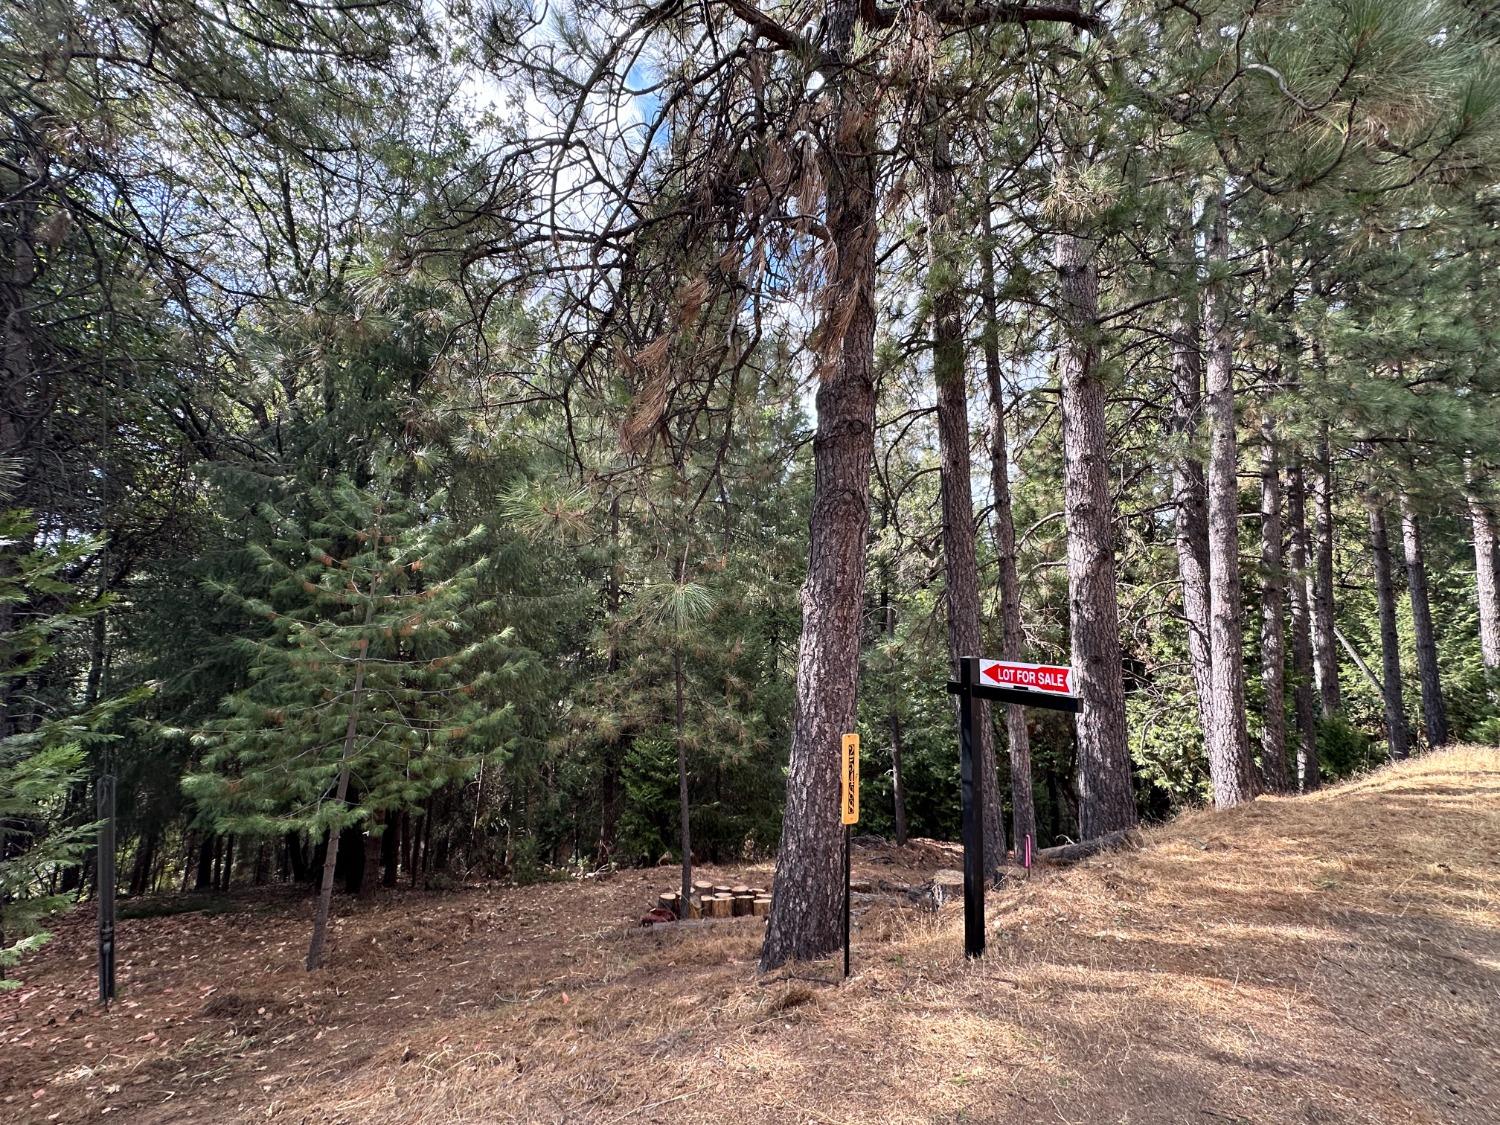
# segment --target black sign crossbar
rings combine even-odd
[[[1081,701],[1077,696],[1035,691],[1022,688],[1006,687],[975,682],[969,689],[972,696],[1000,702],[1077,713],[1081,712]],[[951,694],[962,694],[965,689],[961,681],[948,681],[946,690]]]

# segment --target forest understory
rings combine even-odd
[[[311,898],[282,891],[136,902],[121,923],[120,1000],[106,1013],[94,1004],[92,912],[77,907],[30,965],[24,988],[0,997],[0,1117],[9,1122],[695,1122],[1493,1122],[1500,1082],[1500,750],[1465,747],[1426,755],[1302,797],[1264,797],[1225,811],[1192,811],[1146,833],[1142,848],[1009,882],[989,895],[990,952],[978,964],[963,961],[961,905],[932,914],[875,899],[855,917],[852,979],[841,984],[833,961],[756,974],[764,921],[748,917],[695,928],[639,928],[635,918],[673,872],[642,868],[564,884],[470,886],[447,894],[404,892],[339,908],[331,927],[329,968],[310,976],[301,967]],[[938,850],[873,845],[855,849],[855,879],[914,881],[944,862]],[[724,875],[770,877],[770,867],[740,867]]]

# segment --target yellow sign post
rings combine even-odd
[[[844,874],[845,880],[843,912],[844,948],[844,978],[850,975],[850,934],[851,826],[859,821],[859,735],[855,733],[843,734],[841,742],[840,793],[840,807],[841,821],[844,828]]]
[[[841,778],[841,820],[844,825],[853,825],[859,822],[859,754],[860,742],[858,733],[842,735]]]

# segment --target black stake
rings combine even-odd
[[[978,677],[979,657],[962,657],[960,663],[960,690],[959,695],[962,832],[964,849],[965,952],[968,958],[983,956],[985,946],[984,902],[985,874],[983,830],[983,789],[978,783],[973,756],[975,699],[974,690]]]
[[[107,1006],[115,996],[115,905],[116,883],[115,860],[115,777],[107,770],[98,777],[96,785],[96,814],[99,822],[96,861],[96,871],[98,934],[98,981],[100,1002]]]

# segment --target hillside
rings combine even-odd
[[[1015,884],[990,896],[991,955],[972,967],[961,959],[961,908],[951,905],[934,917],[881,901],[863,912],[855,937],[853,980],[837,985],[831,964],[758,980],[753,969],[761,923],[751,918],[672,933],[630,925],[670,875],[634,870],[579,884],[473,888],[445,896],[403,894],[372,906],[339,907],[328,970],[310,978],[299,970],[310,907],[305,899],[244,897],[221,910],[123,921],[120,1002],[106,1015],[92,1007],[91,917],[76,913],[24,974],[26,987],[0,999],[0,1114],[6,1121],[267,1122],[692,1122],[1494,1122],[1500,1086],[1500,751],[1465,748],[1426,757],[1305,798],[1262,799],[1225,813],[1197,812],[1149,833],[1145,847]],[[876,847],[857,852],[857,877],[916,878],[941,855]]]

